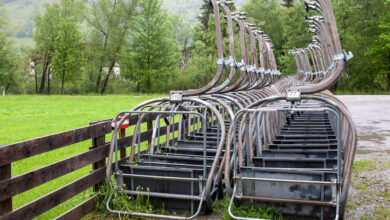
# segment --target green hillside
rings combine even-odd
[[[3,9],[5,9],[6,15],[9,20],[8,22],[14,35],[21,38],[26,37],[31,37],[32,35],[33,22],[33,18],[37,11],[43,10],[43,4],[46,2],[52,2],[56,0],[2,0],[3,5]]]

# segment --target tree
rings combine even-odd
[[[294,3],[294,0],[283,0],[284,3],[281,3],[281,5],[287,8],[293,7]]]
[[[338,85],[338,89],[346,91],[363,91],[367,92],[384,91],[386,87],[389,60],[388,57],[388,35],[389,37],[388,20],[389,2],[381,0],[372,0],[368,1],[362,0],[341,0],[334,2],[336,19],[343,47],[344,48],[353,52],[355,58],[349,61],[349,67],[350,79],[343,78]]]
[[[215,18],[213,12],[213,7],[208,3],[204,3],[201,8],[201,16],[196,17],[200,23],[194,27],[194,31],[192,47],[193,48],[191,65],[194,65],[188,69],[193,71],[187,72],[192,80],[192,82],[196,82],[195,86],[198,88],[203,86],[207,84],[213,77],[216,72],[217,68],[215,64],[217,57],[216,33]],[[226,32],[223,28],[222,33]],[[221,25],[222,29],[224,26],[222,23]],[[221,23],[225,20],[221,19]]]
[[[208,23],[209,25],[210,15],[213,14],[213,8],[210,4],[209,2],[205,1],[202,5],[200,9],[200,14],[201,15],[197,16],[197,20],[199,21],[201,26],[205,32],[207,32],[209,28]]]
[[[277,60],[280,65],[280,58],[284,53],[283,46],[286,40],[285,34],[283,35],[286,23],[284,19],[284,14],[285,12],[278,2],[274,0],[270,1],[264,0],[250,0],[242,8],[248,13],[248,17],[250,22],[255,23],[258,28],[266,33],[272,39],[274,46],[274,53]],[[302,16],[301,20],[305,19]]]
[[[63,94],[64,87],[65,81],[65,76],[69,79],[74,79],[77,74],[79,74],[83,63],[82,51],[83,47],[83,43],[81,40],[81,35],[75,22],[68,19],[63,19],[58,26],[55,41],[53,47],[55,52],[51,55],[53,58],[53,63],[52,65],[54,73],[58,78],[61,78],[61,87],[60,94]]]
[[[390,91],[390,15],[388,12],[390,9],[390,3],[388,0],[385,4],[386,12],[380,15],[378,21],[378,26],[377,30],[378,38],[374,39],[374,45],[367,51],[366,55],[372,57],[371,61],[373,66],[377,67],[377,77],[375,80],[375,82],[387,91]]]
[[[282,46],[282,51],[279,58],[279,67],[284,73],[289,74],[296,74],[296,64],[294,59],[292,55],[288,54],[288,51],[292,49],[301,48],[305,47],[311,42],[310,35],[308,32],[308,28],[304,21],[304,18],[307,14],[305,10],[304,4],[303,0],[298,0],[291,7],[283,8],[282,11],[283,21],[285,22],[282,34],[285,38],[284,42]]]
[[[7,31],[7,21],[3,14],[5,14],[3,10],[1,10],[0,15],[0,71],[0,92],[3,89],[7,92],[11,86],[15,83],[15,78],[14,73],[17,68],[16,62],[17,56],[15,53],[8,40],[9,33]],[[2,4],[0,1],[0,6],[1,8]]]
[[[199,23],[195,25],[192,31],[192,41],[189,53],[190,57],[187,61],[185,66],[175,79],[176,83],[172,83],[172,88],[180,90],[198,88],[202,87],[211,81],[217,71],[217,67],[216,63],[217,59],[217,54],[216,33],[215,18],[213,12],[213,6],[206,2],[201,7],[200,16],[197,17]],[[229,43],[227,31],[227,23],[224,17],[224,10],[221,8],[220,13],[221,30],[223,37],[223,47],[224,53],[228,58],[229,50]],[[227,75],[223,75],[219,81],[221,82],[225,81]],[[231,11],[236,11],[233,5],[230,6]],[[240,45],[236,44],[237,48]]]
[[[190,55],[189,51],[190,49],[190,42],[192,34],[192,29],[190,25],[185,21],[185,17],[182,17],[178,15],[173,15],[169,16],[169,21],[174,37],[176,40],[180,48],[181,53],[182,51],[182,55],[181,68],[183,69]]]
[[[90,76],[96,80],[95,92],[104,94],[114,67],[117,61],[119,60],[121,52],[126,42],[129,32],[130,25],[135,12],[136,7],[139,0],[92,0],[90,15],[87,19],[88,23],[94,29],[90,36],[91,41],[89,42],[93,43],[93,56],[91,59],[95,60],[98,65],[97,74],[90,72]]]
[[[37,49],[40,53],[41,61],[40,61],[43,65],[41,77],[41,81],[38,93],[42,93],[45,87],[46,77],[48,77],[48,84],[50,83],[50,70],[49,68],[52,62],[52,56],[55,52],[54,46],[58,33],[57,29],[62,21],[62,19],[68,19],[77,22],[80,18],[81,13],[84,7],[84,3],[80,0],[60,0],[59,2],[55,2],[51,4],[46,3],[44,6],[45,8],[45,13],[42,15],[38,13],[37,14],[34,19],[34,22],[36,29],[34,33],[34,40],[36,44]],[[48,94],[50,93],[50,88],[48,85]]]
[[[16,63],[16,54],[11,51],[13,51],[9,44],[8,39],[7,41],[7,36],[4,32],[0,32],[0,90],[3,89],[7,92],[11,86],[11,85],[15,83],[15,80],[14,73],[17,68]]]
[[[131,42],[129,46],[131,51],[130,58],[131,62],[131,70],[137,82],[137,92],[160,92],[167,89],[168,80],[171,75],[175,73],[179,65],[180,59],[179,46],[176,40],[169,22],[170,19],[165,10],[162,9],[162,4],[160,0],[144,0],[140,2],[139,14],[135,19],[132,27]]]

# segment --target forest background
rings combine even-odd
[[[7,94],[111,94],[162,93],[170,90],[196,88],[206,85],[214,76],[217,67],[215,25],[211,7],[203,1],[194,0],[49,0],[44,2],[32,0],[2,0],[0,16],[0,88]],[[343,77],[332,89],[335,93],[357,93],[361,94],[378,93],[390,94],[390,12],[390,0],[332,0],[343,48],[354,53],[354,58],[350,61]],[[295,74],[296,70],[294,59],[287,52],[291,49],[303,47],[312,40],[304,20],[307,13],[302,0],[283,0],[279,1],[261,0],[241,0],[236,2],[241,11],[248,12],[247,21],[254,24],[270,36],[273,41],[275,54],[279,70],[285,75]],[[228,45],[226,29],[223,28],[224,44]],[[223,18],[222,27],[227,28]],[[227,46],[225,50],[228,59]]]

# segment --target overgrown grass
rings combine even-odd
[[[171,215],[173,214],[168,212],[163,208],[157,208],[153,207],[148,196],[136,195],[138,196],[129,196],[122,191],[117,185],[113,185],[114,188],[112,198],[110,202],[110,208],[114,210],[118,210],[129,213],[134,212],[154,214],[167,215]],[[111,217],[117,217],[120,219],[130,217],[120,214],[114,214],[109,212],[106,208],[106,204],[109,198],[111,192],[110,187],[105,181],[98,193],[91,193],[96,196],[96,209],[86,218],[96,218],[105,219]],[[144,218],[139,218],[131,215],[131,219],[146,219]],[[145,191],[142,189],[137,189],[140,191]]]
[[[355,175],[356,176],[361,172],[365,171],[372,170],[376,169],[376,165],[374,161],[370,160],[363,160],[361,161],[356,161],[353,166],[353,172]]]
[[[388,187],[388,183],[385,178],[381,177],[381,175],[375,175],[376,172],[381,172],[389,168],[389,161],[378,161],[367,159],[366,160],[356,161],[353,167],[353,174],[351,180],[351,185],[355,192],[348,197],[347,210],[350,219],[357,219],[357,218],[366,220],[371,219],[389,219],[390,213],[390,209],[388,205],[390,201],[390,191]],[[358,213],[356,215],[355,211],[356,209]]]
[[[0,96],[0,145],[8,144],[69,130],[89,125],[91,121],[108,119],[115,117],[118,112],[125,110],[129,110],[134,106],[144,101],[165,95],[135,95],[133,96]],[[12,176],[16,176],[27,172],[53,163],[59,161],[88,150],[91,145],[91,140],[59,149],[16,162],[12,164]],[[61,177],[14,197],[13,202],[14,209],[19,207],[67,184],[87,174],[91,171],[91,165],[84,168]],[[89,196],[87,191],[86,193],[79,195],[45,213],[38,217],[38,219],[51,219],[72,208]]]
[[[238,217],[260,218],[261,219],[283,220],[283,218],[282,214],[276,211],[272,208],[268,207],[264,205],[260,206],[255,205],[252,201],[251,203],[248,207],[248,205],[240,205],[238,206],[235,204],[232,205],[232,214]],[[225,199],[223,200],[218,201],[214,208],[214,212],[218,212],[222,214],[222,219],[225,220],[234,220],[230,216],[228,212],[228,209],[231,199],[229,195],[226,195]]]

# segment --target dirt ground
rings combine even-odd
[[[374,96],[368,95],[366,96],[338,96],[349,108],[358,131],[358,145],[349,193],[348,203],[346,213],[346,219],[390,219],[390,125],[390,96]]]

